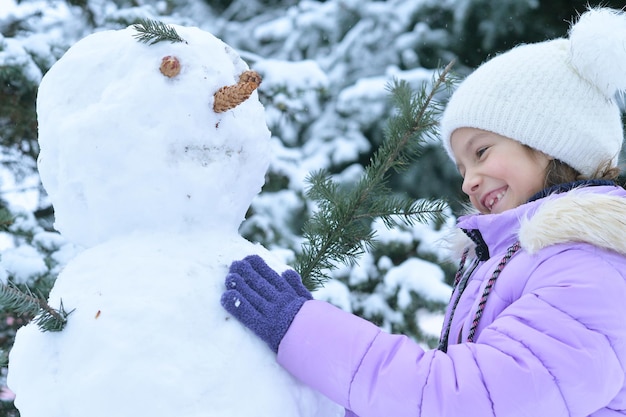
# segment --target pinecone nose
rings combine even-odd
[[[241,74],[237,84],[228,86],[221,87],[214,95],[214,101],[213,110],[217,113],[224,112],[237,106],[249,98],[253,91],[256,90],[261,83],[262,79],[260,75],[256,71],[248,70]]]

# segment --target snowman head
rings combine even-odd
[[[120,235],[137,232],[236,232],[253,198],[261,189],[270,159],[269,147],[270,135],[256,90],[260,80],[233,49],[209,33],[199,29],[172,25],[166,27],[179,37],[181,41],[141,42],[136,25],[123,30],[94,33],[78,42],[45,75],[40,86],[37,104],[40,150],[38,163],[41,179],[55,210],[55,227],[69,239],[88,247]]]

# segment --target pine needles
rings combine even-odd
[[[9,281],[5,284],[0,284],[0,305],[5,310],[10,311],[16,315],[27,315],[35,318],[32,320],[37,324],[42,331],[61,331],[67,322],[67,318],[71,312],[65,311],[62,301],[59,309],[55,309],[49,306],[44,299],[33,294],[28,288],[22,290]]]
[[[449,63],[434,80],[428,92],[425,86],[418,92],[414,92],[406,81],[395,80],[389,88],[394,106],[397,112],[388,122],[385,132],[385,141],[372,157],[361,180],[350,190],[336,184],[327,172],[321,171],[311,174],[307,179],[310,185],[306,196],[317,204],[317,210],[304,226],[303,235],[305,241],[295,263],[295,268],[300,274],[305,285],[312,290],[320,286],[328,277],[325,272],[341,264],[353,265],[361,254],[373,246],[376,237],[369,224],[375,218],[381,218],[387,227],[391,227],[399,217],[407,224],[442,219],[446,203],[441,200],[415,200],[396,195],[387,186],[390,170],[400,171],[404,169],[421,154],[426,137],[434,135],[442,106],[435,98],[438,92],[450,86],[450,73],[453,63]]]
[[[23,290],[10,280],[5,283],[0,282],[0,309],[10,313],[11,315],[16,316],[25,315],[29,317],[34,317],[33,320],[39,327],[43,331],[61,331],[67,322],[67,318],[71,312],[66,312],[61,301],[60,309],[53,309],[46,301],[44,297],[35,295],[30,288],[26,286]],[[0,230],[7,231],[10,225],[15,221],[10,211],[4,208],[0,208]]]
[[[133,36],[138,40],[138,41],[152,45],[162,41],[168,41],[172,43],[177,43],[182,42],[187,43],[183,38],[179,36],[175,29],[161,22],[148,19],[141,19],[138,23],[133,25],[133,27],[138,33]]]

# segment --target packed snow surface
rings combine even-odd
[[[222,113],[213,112],[214,93],[222,87],[234,84],[248,67],[233,49],[207,32],[194,28],[172,26],[186,42],[148,44],[137,41],[135,28],[95,33],[75,44],[42,79],[37,102],[41,150],[39,164],[41,179],[55,208],[55,227],[70,241],[84,248],[60,273],[49,296],[50,305],[72,311],[62,332],[43,332],[33,323],[20,329],[11,353],[8,380],[22,417],[167,417],[254,417],[342,416],[343,409],[295,380],[276,363],[274,352],[221,308],[219,301],[230,262],[256,252],[279,271],[287,267],[267,250],[242,238],[237,231],[254,196],[261,190],[270,159],[270,136],[256,91],[240,105]],[[172,56],[180,62],[180,73],[170,78],[159,71],[163,57]]]

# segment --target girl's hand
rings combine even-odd
[[[313,299],[312,295],[304,286],[301,281],[301,277],[293,270],[288,270],[279,275],[266,264],[260,256],[254,255],[247,257],[240,261],[234,261],[225,280],[226,289],[221,298],[221,303],[224,308],[269,345],[274,352],[278,352],[278,347],[295,316],[306,301]]]

